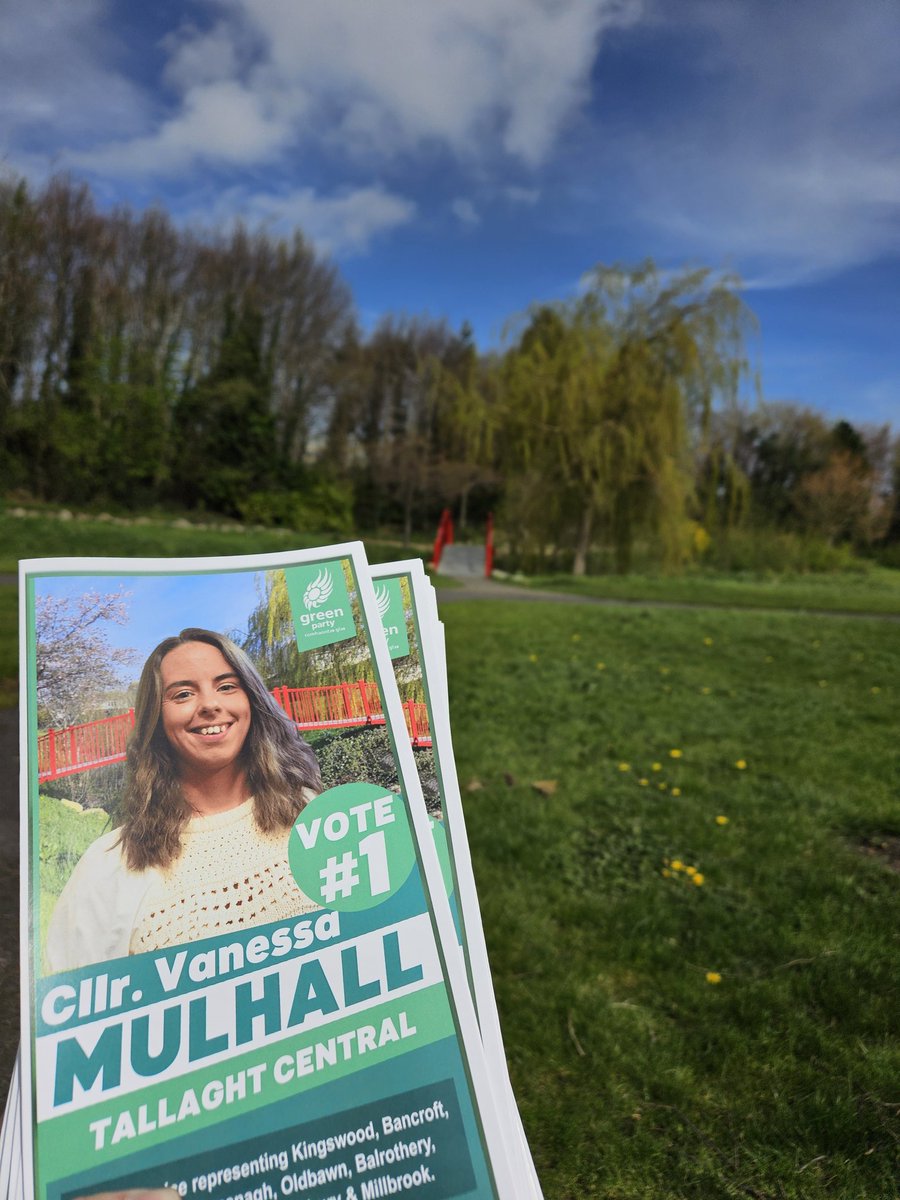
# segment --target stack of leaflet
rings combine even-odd
[[[360,542],[276,555],[188,560],[55,559],[23,562],[20,571],[22,960],[22,1039],[0,1140],[0,1196],[67,1200],[130,1188],[170,1187],[191,1200],[376,1200],[395,1196],[524,1200],[541,1195],[509,1080],[483,936],[451,743],[443,633],[432,587],[419,560],[370,567]],[[232,635],[322,760],[323,791],[310,800],[284,835],[297,909],[272,921],[263,910],[213,936],[176,940],[136,953],[129,896],[148,872],[110,868],[120,836],[107,830],[103,847],[55,854],[51,881],[47,840],[57,801],[50,780],[123,758],[125,750],[108,728],[123,717],[90,715],[91,735],[49,733],[46,714],[54,709],[39,628],[48,611],[78,611],[103,594],[122,598],[98,644],[130,648],[141,662],[166,638],[192,627]],[[224,719],[194,734],[228,743]],[[59,893],[60,862],[72,876]]]

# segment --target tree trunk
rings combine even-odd
[[[587,559],[591,545],[594,516],[594,507],[592,502],[588,501],[583,508],[579,529],[572,572],[574,576],[582,576],[586,575]]]
[[[465,531],[467,527],[467,514],[469,493],[472,487],[472,483],[466,483],[463,487],[461,492],[460,503],[459,526],[460,531]]]
[[[621,575],[627,574],[631,567],[632,545],[632,530],[629,497],[625,494],[620,493],[615,502],[613,513],[613,531],[616,572]]]

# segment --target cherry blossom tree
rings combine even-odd
[[[35,612],[37,698],[43,716],[49,724],[64,725],[88,718],[108,691],[122,688],[121,669],[133,664],[138,656],[134,649],[111,646],[107,628],[110,624],[123,625],[128,621],[127,592],[120,589],[109,594],[91,591],[70,595],[41,595],[36,598]]]

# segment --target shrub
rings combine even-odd
[[[310,740],[319,762],[324,786],[328,788],[362,780],[390,789],[397,786],[396,768],[388,734],[384,726],[335,731]],[[440,812],[440,795],[432,749],[414,750],[416,764],[429,812]]]
[[[866,562],[856,556],[848,544],[830,545],[825,539],[807,535],[762,529],[732,530],[727,536],[714,536],[707,560],[720,569],[761,573],[771,572],[782,573],[832,572],[836,571],[864,573],[869,569]]]
[[[322,479],[310,481],[302,490],[271,490],[251,492],[237,502],[241,517],[248,523],[281,527],[299,530],[345,533],[352,529],[352,488],[347,484]]]

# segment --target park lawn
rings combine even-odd
[[[82,516],[64,521],[53,515],[14,517],[0,512],[0,573],[17,572],[20,558],[73,556],[178,557],[253,554],[283,551],[350,540],[352,536],[318,532],[304,533],[280,529],[208,528],[147,517],[135,518],[134,524],[119,524]],[[411,557],[430,557],[430,546],[404,547],[398,542],[367,536],[364,540],[370,561],[378,562]]]
[[[579,578],[559,574],[530,577],[526,583],[530,587],[603,598],[636,601],[644,600],[731,607],[747,607],[900,614],[900,570],[862,563],[860,572],[841,572],[761,575],[707,571],[677,575],[602,575]]]
[[[441,612],[447,628],[454,740],[483,915],[513,1080],[545,1194],[554,1200],[751,1197],[805,1199],[896,1196],[900,998],[896,977],[900,812],[897,805],[900,626],[892,622],[756,612],[643,610],[497,602],[453,604]],[[553,795],[534,790],[534,781],[554,781]]]

